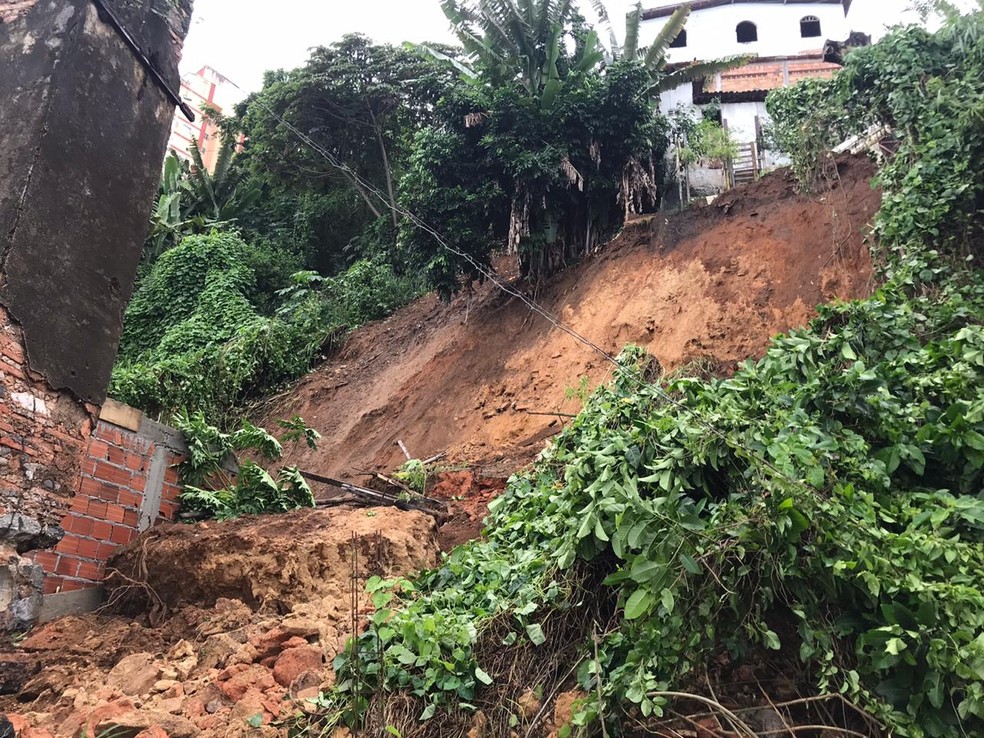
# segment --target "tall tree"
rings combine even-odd
[[[305,67],[269,75],[262,91],[248,98],[239,108],[238,125],[246,135],[245,160],[254,176],[264,183],[269,194],[267,212],[256,227],[267,232],[281,228],[312,242],[307,265],[325,272],[335,271],[347,261],[345,253],[355,239],[363,238],[372,221],[386,220],[383,241],[391,241],[397,225],[397,184],[414,133],[427,121],[435,103],[456,76],[432,58],[410,49],[375,44],[362,35],[348,35],[335,44],[314,49]],[[303,144],[282,122],[299,131],[312,145]],[[297,218],[313,218],[298,228]]]

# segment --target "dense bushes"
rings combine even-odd
[[[651,727],[676,692],[703,690],[714,664],[781,659],[820,695],[838,695],[869,713],[875,734],[951,737],[984,734],[984,395],[984,275],[960,256],[979,252],[981,158],[973,156],[980,139],[973,127],[983,83],[978,15],[950,22],[937,36],[906,28],[851,58],[837,83],[846,110],[872,111],[853,123],[889,122],[900,140],[899,152],[881,171],[886,198],[878,221],[887,282],[870,300],[824,307],[810,327],[776,339],[762,360],[745,364],[731,379],[709,381],[680,375],[654,382],[639,350],[626,350],[612,386],[602,388],[529,471],[514,477],[487,519],[487,540],[464,545],[412,583],[371,581],[377,611],[368,630],[336,661],[339,685],[322,699],[325,722],[352,721],[410,736],[466,734],[476,708],[502,732],[529,727],[530,714],[517,706],[524,689],[548,696],[574,678],[584,693],[571,733],[594,734],[605,720],[608,735]],[[539,668],[560,658],[565,669]]]
[[[649,77],[640,64],[620,63],[610,66],[605,73],[571,73],[565,80],[564,92],[546,104],[530,96],[518,85],[497,87],[475,86],[462,88],[444,99],[437,111],[441,124],[419,134],[409,170],[402,184],[404,206],[425,223],[439,231],[464,258],[447,252],[432,234],[406,221],[401,234],[403,245],[425,264],[432,284],[444,294],[456,291],[458,274],[478,278],[474,262],[488,268],[493,250],[505,246],[518,254],[522,275],[533,278],[544,277],[591,251],[621,223],[626,211],[640,199],[651,208],[658,198],[655,162],[661,162],[666,143],[660,120],[652,116],[647,97],[641,93]]]
[[[325,281],[307,272],[273,296],[278,309],[271,316],[260,309],[270,298],[268,290],[282,279],[265,259],[234,233],[215,231],[210,234],[185,238],[180,245],[164,253],[138,288],[126,314],[120,352],[110,388],[111,396],[155,414],[170,414],[178,410],[205,411],[214,420],[223,420],[244,402],[304,373],[333,338],[364,322],[382,317],[418,294],[411,280],[396,277],[388,266],[362,261],[340,276]],[[262,292],[256,286],[265,279],[268,285]]]

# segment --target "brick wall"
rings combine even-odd
[[[805,78],[831,78],[840,69],[839,65],[824,62],[820,57],[800,60],[792,59],[778,61],[758,62],[754,61],[740,68],[726,71],[706,79],[703,88],[705,93],[742,93],[756,91],[769,91],[793,84]]]
[[[98,408],[79,402],[66,393],[56,392],[42,376],[30,370],[20,329],[11,319],[4,308],[0,305],[0,521],[0,544],[18,535],[9,528],[38,527],[43,539],[55,541],[60,533],[57,527],[78,488],[82,461]],[[23,551],[34,546],[20,536],[16,547]]]
[[[180,489],[175,465],[183,458],[184,445],[177,432],[143,417],[140,412],[107,399],[88,445],[82,466],[79,489],[61,523],[65,535],[53,550],[36,552],[31,556],[46,572],[44,590],[46,594],[95,586],[102,580],[106,562],[118,548],[161,519],[173,520],[178,512]]]

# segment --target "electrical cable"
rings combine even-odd
[[[701,417],[696,409],[679,400],[657,384],[647,382],[633,374],[626,375],[622,366],[617,359],[591,340],[564,323],[530,297],[511,287],[473,257],[449,244],[441,234],[414,214],[397,204],[390,201],[386,194],[300,130],[263,102],[255,95],[251,101],[270,115],[314,151],[322,156],[333,167],[346,174],[370,194],[374,196],[388,209],[409,221],[433,238],[442,248],[465,261],[501,291],[519,300],[531,310],[612,365],[617,373],[637,383],[639,387],[651,390],[664,401],[682,411],[688,412],[698,424],[725,443],[737,455],[754,464],[761,464],[780,480],[818,494],[823,492],[807,482],[791,478],[770,461],[735,442],[725,433]],[[247,93],[233,81],[229,80],[240,92]]]

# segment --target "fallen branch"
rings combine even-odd
[[[445,518],[448,514],[447,506],[442,502],[438,500],[420,496],[404,500],[393,494],[377,491],[303,470],[299,472],[301,476],[310,481],[314,481],[344,490],[358,498],[377,505],[393,506],[403,510],[418,510],[437,518]]]

